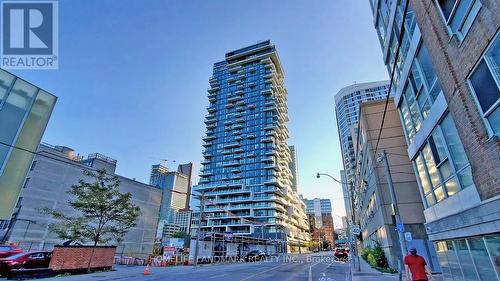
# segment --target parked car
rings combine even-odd
[[[347,259],[348,255],[348,251],[346,249],[342,248],[336,248],[334,254],[334,256],[338,259],[343,259],[341,260]]]
[[[0,245],[0,258],[5,258],[16,254],[23,253],[23,250],[15,245]]]
[[[255,261],[265,259],[266,255],[266,253],[260,250],[252,250],[245,256],[245,260],[248,261]]]
[[[17,269],[25,269],[44,268],[48,268],[53,252],[39,251],[37,252],[20,253],[6,258],[0,259],[0,276],[8,276],[12,270]]]

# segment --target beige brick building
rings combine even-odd
[[[359,111],[359,121],[357,129],[359,133],[353,136],[356,151],[355,190],[356,223],[360,224],[362,231],[362,244],[363,248],[376,246],[377,242],[384,250],[390,267],[397,268],[397,259],[401,256],[401,252],[393,216],[391,197],[383,164],[378,161],[379,154],[385,151],[390,168],[394,188],[401,218],[405,227],[404,231],[412,234],[412,241],[406,242],[405,247],[415,246],[422,255],[426,257],[431,268],[439,268],[434,247],[429,241],[424,227],[425,219],[423,213],[423,206],[416,177],[413,172],[412,164],[406,155],[407,145],[398,112],[391,97],[386,111],[384,124],[378,145],[377,154],[375,151],[385,107],[385,100],[371,101],[361,103]]]

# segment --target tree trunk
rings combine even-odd
[[[94,245],[93,245],[91,254],[88,264],[87,269],[87,273],[91,272],[90,271],[91,264],[94,254],[96,246],[97,246],[98,240],[96,240],[95,242],[94,240]]]

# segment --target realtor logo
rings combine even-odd
[[[58,69],[58,2],[54,1],[1,1],[1,36],[0,67],[6,69]]]

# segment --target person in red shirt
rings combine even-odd
[[[417,254],[417,251],[415,247],[411,247],[409,251],[411,253],[404,257],[404,261],[406,274],[406,278],[408,281],[412,280],[413,281],[421,281],[434,280],[430,270],[427,265],[425,259]],[[411,273],[411,280],[410,277],[410,271]],[[429,279],[428,276],[426,276],[429,275]]]

